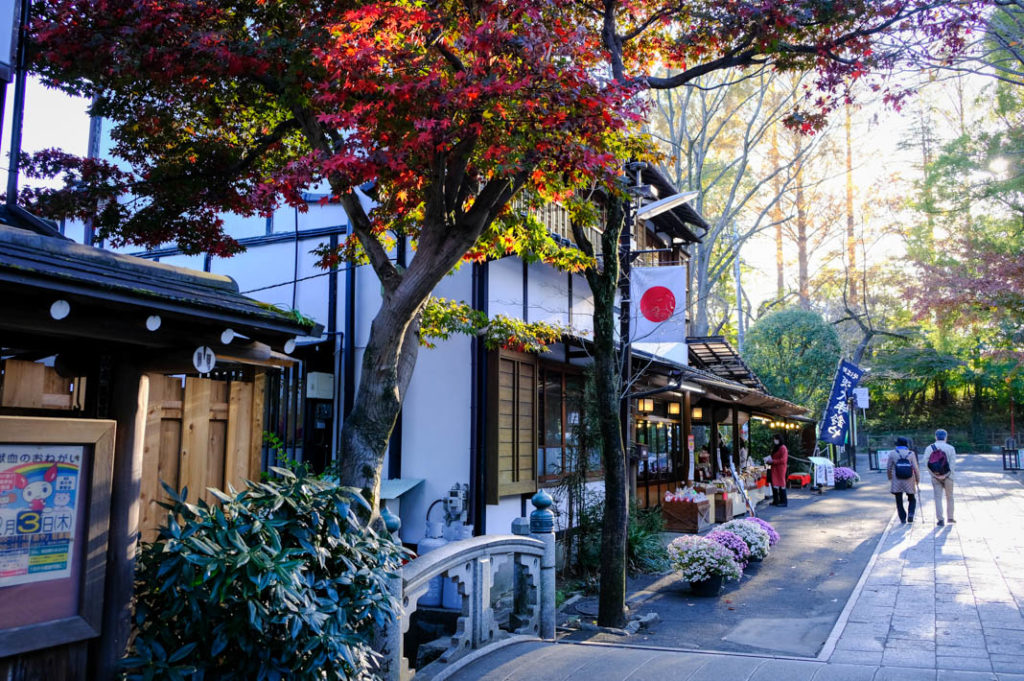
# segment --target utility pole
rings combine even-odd
[[[625,204],[624,224],[619,237],[619,281],[620,303],[620,346],[622,354],[622,361],[620,369],[620,425],[623,444],[623,452],[627,462],[626,470],[630,495],[636,495],[636,480],[633,464],[633,455],[630,447],[631,437],[630,400],[627,395],[631,381],[632,364],[631,360],[630,325],[631,305],[630,296],[631,243],[634,215],[634,198],[627,187],[628,198]],[[639,188],[642,184],[642,166],[636,164],[635,186]],[[627,183],[629,180],[629,169],[627,169]]]
[[[22,142],[22,131],[24,114],[26,81],[26,44],[24,32],[29,20],[30,0],[21,0],[19,22],[17,30],[17,42],[14,55],[15,61],[15,72],[14,76],[15,88],[12,118],[9,169],[7,188],[6,202],[9,207],[17,205],[17,196],[19,176],[19,167]],[[3,99],[6,100],[6,84],[5,82]]]

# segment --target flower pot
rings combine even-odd
[[[848,480],[836,480],[834,485],[835,489],[849,489],[853,487],[852,481]]]
[[[694,581],[690,581],[691,592],[694,596],[705,597],[711,597],[718,596],[722,586],[723,580],[721,575],[715,575],[704,580]]]

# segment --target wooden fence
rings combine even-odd
[[[152,541],[167,512],[157,503],[165,497],[160,480],[179,490],[187,487],[189,499],[193,502],[200,498],[214,501],[207,489],[212,487],[226,490],[229,484],[240,490],[246,479],[258,479],[261,466],[265,374],[257,374],[254,382],[222,381],[198,378],[177,378],[151,374],[140,500],[142,505],[140,523],[144,541]]]
[[[177,490],[187,487],[190,502],[202,498],[214,501],[207,489],[212,487],[226,490],[229,484],[240,490],[246,480],[257,480],[260,476],[266,376],[257,372],[252,381],[173,377],[151,373],[140,496],[140,527],[144,541],[152,541],[167,513],[157,502],[166,499],[161,480]],[[39,363],[16,360],[3,362],[4,374],[3,389],[0,393],[0,407],[52,409],[58,417],[81,409],[84,403],[84,379],[64,379],[52,368]]]
[[[35,362],[16,360],[8,360],[3,363],[4,376],[3,389],[0,393],[0,407],[40,409],[51,409],[65,411],[84,408],[85,379],[63,378],[51,367]]]

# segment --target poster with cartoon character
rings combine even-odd
[[[71,445],[14,445],[0,444],[0,587],[65,578],[71,574],[84,447]]]

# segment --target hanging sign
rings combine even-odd
[[[688,468],[686,480],[689,481],[693,481],[695,473],[695,463],[694,459],[695,455],[695,437],[692,433],[687,436],[688,462]]]
[[[684,343],[686,338],[686,268],[682,266],[663,267],[638,267],[630,269],[630,321],[632,342],[663,343]]]
[[[80,500],[81,467],[84,447],[72,445],[0,445],[0,587],[69,577],[77,532],[76,526],[77,510]]]
[[[194,351],[192,359],[193,365],[198,372],[202,374],[206,374],[213,370],[216,363],[216,356],[212,349],[206,346],[200,346]]]
[[[819,439],[830,444],[839,445],[844,444],[849,426],[849,401],[853,391],[865,371],[850,362],[842,360],[839,365],[832,387],[826,408],[820,426],[820,434]]]

